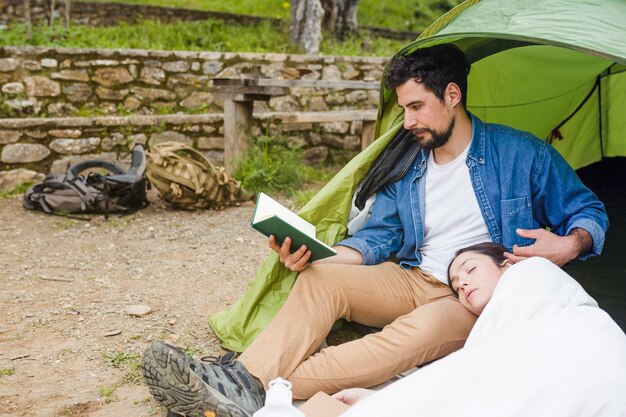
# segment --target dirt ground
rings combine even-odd
[[[209,313],[227,308],[242,295],[254,272],[268,252],[264,237],[250,228],[249,223],[254,208],[252,203],[220,211],[189,212],[169,210],[154,195],[150,195],[151,206],[128,217],[114,217],[105,222],[101,216],[91,221],[75,220],[23,210],[20,197],[0,200],[0,408],[0,416],[52,416],[137,417],[161,415],[162,411],[143,384],[138,367],[140,355],[149,341],[162,340],[178,345],[195,355],[210,355],[224,353],[206,321]],[[129,315],[128,309],[136,305],[148,305],[153,312],[139,317]]]

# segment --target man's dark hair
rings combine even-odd
[[[454,257],[448,267],[448,283],[449,287],[458,298],[458,294],[452,287],[450,278],[450,268],[454,260],[463,253],[470,252],[478,253],[489,257],[497,266],[502,266],[507,259],[504,255],[506,248],[499,244],[488,242],[484,242],[460,249],[456,252]]]
[[[467,77],[470,70],[470,66],[463,52],[456,46],[452,44],[443,44],[427,48],[419,49],[408,55],[397,55],[393,57],[386,68],[384,76],[385,85],[392,90],[412,79],[421,84],[443,101],[444,97],[444,92],[449,83],[453,82],[458,85],[461,91],[463,108],[466,108],[467,85]]]

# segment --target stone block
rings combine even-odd
[[[60,95],[61,91],[61,87],[59,83],[50,79],[46,77],[38,76],[34,76],[30,77],[24,77],[24,83],[26,87],[26,94],[30,97],[55,97]]]
[[[82,134],[81,130],[77,129],[55,129],[48,131],[48,134],[56,138],[79,138]]]
[[[100,86],[96,87],[96,94],[100,99],[122,101],[129,93],[129,89],[122,89],[118,90],[110,89]]]
[[[143,67],[140,71],[139,76],[139,80],[145,83],[152,85],[161,85],[162,82],[165,81],[166,77],[165,73],[162,69],[153,67]]]
[[[21,132],[17,131],[7,130],[0,130],[0,144],[7,144],[16,142],[20,139],[21,135]]]
[[[324,163],[328,157],[328,153],[329,153],[327,148],[323,146],[319,146],[310,148],[303,151],[302,156],[305,161],[310,164],[315,165],[319,165]]]
[[[339,133],[344,134],[348,132],[350,127],[350,123],[348,122],[327,122],[325,123],[320,123],[320,127],[326,132],[333,133]]]
[[[299,105],[295,99],[291,96],[283,96],[281,97],[275,97],[271,98],[269,102],[269,106],[273,109],[277,111],[299,111]]]
[[[109,151],[115,147],[115,146],[119,146],[125,144],[126,140],[125,136],[120,133],[116,132],[109,137],[102,138],[101,145],[102,149]]]
[[[19,63],[16,59],[12,58],[7,58],[3,59],[0,59],[0,72],[10,72],[14,71],[18,68],[19,64]]]
[[[178,132],[172,131],[163,131],[165,132],[156,133],[152,134],[150,138],[150,143],[153,144],[165,142],[170,141],[180,142],[185,144],[189,146],[193,146],[193,140],[185,135]]]
[[[214,75],[221,71],[223,67],[223,62],[205,61],[202,65],[202,70],[203,74],[212,75]]]
[[[131,97],[127,97],[124,101],[123,104],[126,109],[132,110],[136,110],[141,107],[141,101],[132,95]]]
[[[131,91],[139,100],[146,101],[152,101],[161,99],[166,100],[176,100],[176,95],[172,92],[167,90],[150,88],[136,87],[132,87]]]
[[[106,87],[111,87],[126,84],[134,80],[133,76],[129,73],[128,69],[123,67],[117,68],[101,68],[96,70],[92,80]]]
[[[21,67],[29,71],[33,72],[41,70],[41,66],[40,62],[32,60],[26,60],[21,62]]]
[[[306,140],[302,137],[298,136],[291,136],[287,137],[287,146],[291,149],[300,149],[304,148],[307,144]]]
[[[5,171],[0,171],[0,192],[10,192],[18,186],[27,182],[37,183],[43,181],[45,177],[44,174],[22,168]]]
[[[198,149],[207,150],[224,150],[224,137],[199,137],[197,143]]]
[[[170,72],[175,72],[179,73],[188,71],[190,67],[190,66],[189,62],[185,61],[175,61],[171,62],[165,62],[162,66],[163,70]]]
[[[93,92],[91,87],[87,84],[83,83],[71,83],[62,87],[62,90],[68,100],[73,103],[79,103],[87,101],[91,96]]]
[[[337,66],[335,65],[327,65],[322,71],[322,80],[337,81],[341,80],[341,72]]]
[[[49,156],[51,152],[48,148],[40,144],[20,143],[14,143],[12,144],[8,144],[3,147],[0,159],[1,162],[10,164],[19,163],[39,162]]]
[[[47,131],[39,130],[28,130],[30,131],[26,131],[26,135],[29,137],[37,139],[42,139],[47,137],[48,135]]]
[[[89,138],[77,139],[65,138],[55,139],[49,144],[50,149],[60,154],[82,154],[96,150],[97,147],[100,143],[100,138],[94,137]]]
[[[310,102],[307,108],[311,111],[327,111],[329,108],[323,97],[317,96],[313,96],[315,97],[312,97]]]
[[[25,89],[23,84],[20,82],[10,82],[12,83],[7,83],[3,85],[1,91],[6,94],[13,95],[19,94],[24,92]]]
[[[85,82],[89,81],[89,76],[86,70],[61,70],[61,71],[53,73],[49,76],[53,79],[57,80],[76,81],[80,81]]]
[[[56,59],[50,58],[45,58],[40,61],[42,67],[47,68],[55,68],[58,66],[58,62]]]
[[[366,101],[368,97],[367,92],[364,90],[356,90],[351,92],[350,92],[345,95],[346,101],[348,104],[352,104],[360,102]]]
[[[204,89],[208,88],[209,83],[210,79],[206,75],[184,74],[178,74],[170,77],[167,81],[167,85],[169,88],[184,87],[191,87],[195,89]]]
[[[47,110],[49,115],[54,116],[69,116],[77,114],[78,109],[74,106],[68,103],[56,102],[57,103],[52,103],[47,106]]]
[[[147,138],[145,134],[142,133],[128,136],[129,146],[132,150],[133,145],[140,144],[145,145],[147,142]]]
[[[202,106],[207,106],[213,102],[213,94],[208,92],[195,92],[190,95],[181,101],[180,102],[180,106],[187,108],[198,108]]]

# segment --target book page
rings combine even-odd
[[[260,193],[258,197],[253,223],[257,222],[275,215],[312,238],[316,238],[316,231],[315,226],[300,217],[264,193]]]

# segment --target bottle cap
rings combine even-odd
[[[279,377],[269,382],[268,386],[269,386],[268,390],[266,394],[265,405],[292,405],[292,384],[288,381]]]

